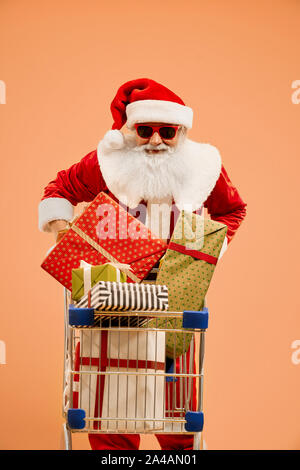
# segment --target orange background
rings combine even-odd
[[[0,365],[0,449],[56,449],[60,446],[63,351],[63,290],[39,265],[53,241],[51,235],[39,233],[37,226],[37,208],[44,186],[62,169],[68,167],[94,148],[112,123],[109,107],[117,88],[125,81],[140,77],[149,77],[162,83],[181,96],[194,110],[194,125],[189,135],[194,140],[210,143],[218,147],[230,177],[248,206],[248,215],[217,269],[207,299],[211,314],[206,346],[204,399],[205,419],[205,439],[209,449],[300,449],[300,366],[292,363],[292,342],[300,337],[299,302],[299,142],[300,105],[292,102],[292,82],[300,78],[300,5],[298,1],[188,1],[177,0],[120,2],[49,0],[0,0],[1,79],[7,86],[6,104],[0,105],[1,153],[1,301],[0,340],[6,343],[6,365]],[[74,449],[88,449],[87,436],[74,435]],[[149,436],[142,439],[142,449],[158,448],[156,440]]]

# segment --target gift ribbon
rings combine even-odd
[[[91,277],[91,269],[93,265],[90,264],[83,260],[81,260],[80,263],[80,267],[84,269],[83,273],[84,289],[84,295],[86,295],[91,289],[92,280]],[[109,265],[113,266],[116,270],[116,282],[120,282],[121,276],[121,270],[124,272],[129,269],[130,269],[130,265],[129,264],[121,263],[105,263],[101,266]]]
[[[80,267],[83,268],[83,275],[84,291],[84,295],[86,295],[91,288],[91,282],[92,284],[91,277],[91,267],[93,266],[83,260],[81,260],[80,263]]]
[[[114,267],[116,269],[117,273],[117,282],[121,282],[120,279],[120,271],[122,271],[125,273],[126,270],[130,270],[131,268],[131,266],[129,264],[116,262],[111,262],[109,263],[105,263],[105,265],[110,265]]]
[[[101,366],[104,367],[110,366],[111,367],[118,367],[127,368],[134,369],[132,368],[144,369],[165,370],[165,364],[162,362],[157,362],[149,360],[125,359],[110,358],[110,359],[106,357],[105,359],[101,359]],[[80,357],[80,364],[85,366],[98,367],[99,369],[100,362],[100,358],[90,357]]]
[[[112,263],[114,263],[117,265],[122,265],[122,263],[121,263],[102,247],[90,237],[86,234],[78,227],[76,225],[72,225],[70,229],[74,231],[76,233],[83,239],[99,252],[105,257]],[[122,269],[127,275],[130,278],[136,283],[140,283],[141,281],[131,270],[131,269],[126,268],[128,269]]]
[[[168,249],[179,252],[179,253],[187,255],[195,258],[201,260],[203,260],[211,264],[217,265],[218,258],[200,251],[186,248],[184,245],[180,245],[176,243],[170,242]]]

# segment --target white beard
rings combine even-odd
[[[177,147],[171,148],[167,146],[167,150],[158,154],[148,154],[145,150],[145,146],[141,147],[136,146],[134,135],[129,134],[124,137],[125,146],[121,149],[115,149],[107,148],[104,138],[100,141],[97,149],[99,165],[104,179],[109,190],[122,202],[130,208],[136,208],[141,201],[160,203],[173,200],[180,210],[184,209],[193,211],[201,207],[213,189],[221,171],[221,160],[218,150],[209,144],[196,143],[180,135]]]

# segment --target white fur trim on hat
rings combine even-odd
[[[115,130],[111,130],[107,131],[103,139],[103,143],[105,147],[109,150],[110,149],[121,149],[124,145],[124,137],[121,131],[114,129]]]
[[[40,231],[50,232],[49,222],[56,220],[63,220],[70,221],[73,217],[74,210],[73,206],[67,199],[63,198],[57,198],[47,198],[42,200],[39,205],[39,227]]]
[[[127,128],[132,129],[135,123],[148,122],[159,122],[182,125],[188,128],[192,128],[193,116],[193,110],[189,107],[175,102],[160,100],[139,100],[127,105],[126,109],[127,121]]]

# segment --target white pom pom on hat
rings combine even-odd
[[[121,131],[116,129],[112,130],[107,131],[103,139],[103,143],[106,148],[109,149],[119,149],[123,148],[125,142],[124,137]]]

